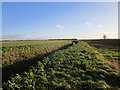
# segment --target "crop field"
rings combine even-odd
[[[51,51],[63,46],[68,44],[71,42],[69,41],[14,41],[12,42],[3,42],[2,47],[2,53],[3,51],[2,56],[2,65],[3,67],[14,63],[17,62],[19,62],[19,60],[26,60],[34,57],[38,55],[42,55],[46,53],[51,52]]]
[[[110,62],[111,62],[114,67],[119,70],[119,74],[120,72],[120,54],[119,56],[120,52],[120,48],[119,50],[120,44],[120,40],[116,40],[115,39],[111,40],[96,40],[86,41],[89,45],[94,46],[92,47],[96,50],[101,54]]]
[[[27,70],[19,74],[14,75],[10,77],[10,79],[3,82],[3,89],[6,90],[82,90],[87,89],[91,90],[102,89],[107,88],[105,89],[114,88],[120,88],[120,75],[118,72],[119,70],[115,68],[114,67],[110,61],[105,57],[109,56],[117,62],[119,62],[117,51],[118,44],[114,45],[112,45],[108,50],[108,45],[103,41],[100,42],[96,41],[77,41],[76,45],[71,45],[72,41],[65,40],[61,41],[61,40],[56,41],[52,40],[54,41],[42,41],[39,43],[38,41],[34,41],[34,44],[31,44],[31,42],[24,44],[19,44],[15,45],[11,42],[10,46],[5,43],[3,43],[3,53],[7,53],[8,54],[3,54],[3,68],[4,67],[11,65],[12,65],[17,62],[24,61],[29,58],[31,58],[41,54],[49,53],[43,50],[49,50],[49,52],[54,51],[52,50],[59,49],[54,52],[48,55],[46,55],[41,59],[34,60],[36,58],[33,58],[32,62],[36,63],[35,64],[30,66]],[[19,59],[17,59],[17,58],[13,60],[14,59],[6,58],[10,55],[16,56],[19,52]],[[9,63],[8,64],[4,62],[5,59],[7,63],[8,61]],[[62,50],[58,48],[63,47]],[[69,46],[65,48],[66,44],[67,45]],[[111,42],[107,41],[105,42],[109,43]],[[38,53],[36,55],[35,51],[36,52]],[[12,64],[11,61],[12,61],[14,62]],[[99,45],[98,47],[97,49],[97,45]],[[114,44],[116,43],[115,41]]]
[[[14,73],[20,73],[24,71],[26,69],[31,65],[35,64],[36,61],[41,59],[43,56],[44,55],[53,51],[60,48],[61,47],[70,43],[70,41],[64,41],[60,40],[62,41],[4,41],[2,45],[2,67],[3,81],[7,79],[8,79],[8,77]]]
[[[120,44],[120,40],[95,40],[91,41],[86,41],[92,46],[104,56],[104,57],[113,59],[114,60],[118,60],[116,61],[120,62],[120,57],[118,53],[120,53],[119,49],[118,49]]]

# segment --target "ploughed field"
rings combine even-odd
[[[12,70],[11,67],[12,67],[14,72],[11,74],[15,74],[8,77],[12,77],[4,81],[3,84],[3,89],[8,90],[59,90],[57,89],[66,90],[88,89],[91,90],[98,88],[102,88],[100,89],[107,88],[120,88],[120,76],[118,72],[118,69],[114,68],[114,67],[110,61],[105,57],[104,53],[101,52],[96,48],[93,45],[98,43],[95,41],[91,41],[95,44],[92,45],[90,41],[88,42],[82,41],[78,41],[74,42],[77,44],[70,44],[73,42],[69,40],[60,40],[56,41],[52,40],[54,41],[31,41],[24,43],[26,41],[19,41],[15,46],[15,42],[14,44],[9,42],[11,44],[4,43],[2,43],[7,45],[3,45],[3,55],[2,59],[3,67],[1,68],[7,67],[8,70]],[[20,58],[10,59],[9,54],[11,57],[17,56],[18,53]],[[23,72],[19,73],[14,71],[14,68],[18,67],[19,64],[19,68],[15,69],[18,71],[21,70]],[[117,62],[118,61],[116,57],[118,55],[116,54],[111,54]],[[29,65],[27,67],[29,68],[20,70],[20,69],[24,66]],[[25,61],[29,61],[32,60],[30,65],[29,63],[31,62],[24,62],[20,63],[18,62]],[[53,53],[48,53],[48,52],[52,52]],[[4,72],[3,77],[5,74]],[[102,44],[105,45],[107,44]],[[113,56],[116,55],[115,57]]]

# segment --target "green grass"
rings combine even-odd
[[[7,43],[3,42],[2,49],[2,65],[3,67],[13,64],[22,60],[27,60],[33,58],[37,56],[41,56],[52,51],[57,49],[61,47],[70,43],[72,42],[70,41],[64,41],[60,40],[56,41],[58,40],[54,41],[49,41],[45,40],[47,41],[10,41]]]
[[[117,71],[111,68],[110,65],[100,53],[95,50],[90,46],[86,43],[81,41],[77,44],[73,46],[68,48],[69,49],[60,50],[56,52],[52,55],[48,57],[46,56],[42,61],[38,61],[36,65],[36,66],[29,68],[29,70],[20,75],[17,74],[15,77],[11,77],[11,80],[9,80],[3,84],[3,89],[12,90],[16,90],[14,89],[21,90],[50,90],[67,89],[71,89],[75,90],[80,89],[89,89],[89,90],[108,88],[120,88],[120,77],[117,73]]]
[[[119,48],[119,44],[120,46],[119,41],[120,40],[116,40],[112,39],[114,40],[96,40],[86,41],[87,43],[94,47],[94,49],[101,53],[101,54],[109,60],[110,59],[111,60],[115,60],[119,62],[120,62],[120,58],[119,53],[120,53]]]

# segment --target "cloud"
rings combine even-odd
[[[64,26],[62,25],[55,25],[56,28],[64,28]]]
[[[101,28],[102,26],[103,25],[98,25],[98,28]]]
[[[31,33],[38,34],[43,34],[40,32],[35,31]]]
[[[59,32],[63,31],[60,29],[55,29],[54,31]]]
[[[21,39],[25,37],[27,35],[23,34],[25,35],[2,35],[2,38],[0,39]]]
[[[88,22],[86,22],[86,25],[90,26],[94,25],[92,23]]]

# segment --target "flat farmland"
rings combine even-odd
[[[53,50],[57,49],[57,48],[61,47],[70,43],[70,41],[4,41],[2,44],[2,65],[3,67],[14,63],[17,62],[19,62],[20,59],[20,61],[22,60],[26,60],[34,57],[38,55],[42,55],[52,51]]]
[[[110,39],[106,40],[90,40],[92,41],[88,40],[86,42],[96,50],[110,62],[111,62],[113,67],[117,69],[118,69],[118,70],[120,74],[120,40],[116,39]]]
[[[6,50],[12,48],[12,51],[8,50],[9,52],[13,54],[17,52],[18,46],[21,53],[24,51],[23,56],[25,55],[25,58],[21,57],[19,58],[23,58],[16,62],[25,61],[26,61],[27,58],[36,57],[38,58],[32,58],[32,62],[30,67],[28,67],[26,71],[23,69],[22,73],[14,73],[14,75],[9,76],[10,78],[3,82],[3,89],[8,90],[16,90],[14,89],[21,90],[55,90],[59,89],[66,90],[76,90],[80,89],[82,90],[86,89],[93,90],[98,89],[102,89],[107,88],[105,89],[114,88],[120,88],[120,74],[118,73],[119,69],[114,67],[113,63],[110,62],[107,57],[111,55],[113,59],[117,62],[120,60],[116,58],[120,56],[118,54],[117,56],[118,45],[116,41],[114,40],[114,46],[113,44],[110,50],[114,51],[114,53],[112,52],[111,54],[103,53],[107,50],[102,48],[103,46],[104,45],[104,47],[108,47],[110,44],[111,41],[106,41],[104,42],[103,40],[98,44],[98,41],[92,41],[94,40],[89,41],[85,41],[61,40],[53,40],[51,41],[35,41],[33,42],[38,44],[29,44],[32,42],[29,42],[26,47],[25,43],[17,45],[15,45],[12,43],[10,44],[13,44],[13,47],[8,45],[3,45],[2,49],[6,49],[2,52],[4,53],[8,51],[5,51]],[[41,53],[38,54],[34,53],[40,50],[40,52],[45,50],[46,46],[48,51],[53,53],[48,54],[42,53],[43,57],[43,58],[38,57]],[[15,62],[7,64],[6,65],[3,61],[3,68],[10,65],[14,65]],[[26,65],[27,63],[24,64],[24,62],[21,64],[19,64],[19,68],[20,66],[21,68],[22,64]],[[103,45],[101,47],[97,48],[97,45],[100,45],[101,44]],[[30,55],[26,57],[27,53],[28,51]],[[102,43],[106,43],[105,42],[109,43],[108,45],[106,44],[102,44]],[[16,63],[17,66],[14,66],[15,69],[18,66]],[[5,58],[6,53],[3,57]],[[24,48],[26,50],[23,50],[23,46]],[[16,49],[15,52],[13,49]],[[32,65],[33,63],[34,61],[34,65]],[[30,47],[31,49],[27,48]],[[53,52],[51,51],[56,50]],[[7,60],[9,61],[8,57]],[[26,43],[28,43],[27,40]],[[51,48],[50,50],[48,49]]]
[[[16,73],[20,73],[27,69],[30,66],[35,64],[37,60],[41,60],[41,59],[44,55],[56,50],[62,47],[71,43],[70,41],[61,41],[63,40],[55,41],[44,41],[40,40],[42,41],[3,41],[1,49],[2,49],[2,67],[3,81],[8,79],[12,74]]]

